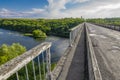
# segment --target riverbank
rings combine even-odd
[[[2,29],[0,29],[0,46],[3,44],[11,45],[13,43],[19,43],[24,46],[25,46],[27,50],[29,50],[34,47],[37,46],[37,45],[42,43],[43,42],[52,42],[51,50],[52,58],[52,62],[54,62],[58,61],[60,57],[64,54],[64,52],[68,46],[69,42],[67,38],[63,38],[54,36],[48,36],[48,37],[44,39],[40,39],[39,41],[39,39],[35,39],[31,37],[26,36],[22,36],[24,35],[15,31],[6,30]]]

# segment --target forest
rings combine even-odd
[[[33,30],[37,30],[36,34],[38,32],[40,33],[41,32],[45,35],[53,35],[61,37],[69,37],[69,29],[76,26],[77,25],[85,21],[83,20],[85,19],[79,18],[64,18],[60,19],[0,19],[0,28],[11,30],[20,32],[26,34],[32,34],[36,31]],[[35,37],[37,37],[36,35]],[[41,31],[38,31],[39,30]]]

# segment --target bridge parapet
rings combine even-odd
[[[16,80],[20,80],[19,77],[19,73],[18,71],[22,68],[24,67],[25,69],[26,77],[27,78],[23,80],[29,80],[29,76],[28,72],[29,70],[27,66],[27,64],[31,62],[32,63],[32,67],[33,71],[32,70],[33,74],[34,80],[38,80],[36,78],[35,65],[35,61],[34,59],[38,60],[36,61],[38,65],[39,69],[39,77],[40,75],[39,79],[40,78],[39,80],[42,80],[44,78],[46,80],[50,80],[51,76],[50,78],[51,74],[51,58],[50,51],[51,43],[46,42],[44,43],[43,43],[26,52],[19,56],[11,60],[4,64],[0,67],[0,80],[5,80],[7,79],[14,74],[16,74]],[[44,77],[42,79],[41,74],[42,76],[41,71],[41,64],[44,66],[42,67],[44,72],[42,73],[44,73]],[[40,54],[42,57],[42,64],[40,61]]]
[[[70,30],[70,35],[69,40],[70,42],[68,47],[64,53],[64,54],[60,59],[57,64],[55,68],[52,72],[52,80],[60,80],[65,80],[65,78],[67,75],[67,73],[72,61],[72,57],[74,56],[73,52],[74,53],[76,48],[79,41],[79,39],[81,35],[81,34],[83,31],[83,25],[85,24],[79,24],[79,25],[71,29]],[[63,69],[64,68],[66,67],[66,70],[64,74],[64,78],[62,75],[62,79],[61,78],[61,76],[60,76]],[[66,65],[68,66],[65,66],[66,61],[67,62],[70,63]],[[71,59],[70,57],[68,61],[68,56],[71,56]]]
[[[94,50],[91,39],[90,38],[88,29],[87,25],[85,25],[86,27],[86,40],[87,48],[87,52],[88,66],[89,80],[102,80],[102,78],[99,68],[95,54]]]
[[[69,46],[72,46],[75,41],[75,40],[79,33],[83,24],[80,24],[75,27],[71,29],[70,29],[69,42]]]

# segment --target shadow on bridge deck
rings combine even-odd
[[[63,69],[58,79],[59,80],[88,80],[87,71],[88,73],[87,66],[87,62],[86,58],[87,60],[86,56],[87,58],[86,53],[87,55],[86,46],[85,31],[83,28],[83,32],[82,30],[81,35],[78,41],[78,43],[76,49],[73,45],[73,48],[75,48],[74,52],[70,52],[68,56]]]

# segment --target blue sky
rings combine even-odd
[[[73,17],[80,17],[82,16],[86,18],[90,18],[107,17],[119,17],[120,15],[120,0],[0,0],[0,17],[9,18],[56,18]]]
[[[48,1],[46,0],[0,0],[0,8],[4,8],[14,10],[30,10],[32,8],[42,8],[46,5],[48,5]]]

